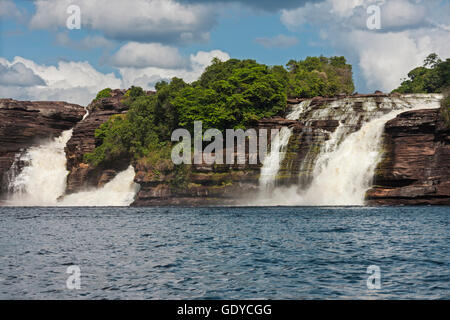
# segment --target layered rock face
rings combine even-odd
[[[111,97],[93,101],[88,107],[89,115],[81,121],[84,111],[82,107],[63,103],[19,102],[12,100],[2,100],[0,111],[3,116],[1,120],[1,168],[10,168],[15,156],[20,150],[39,143],[40,139],[58,135],[63,130],[73,127],[73,135],[65,147],[68,173],[66,194],[103,186],[132,163],[136,173],[134,181],[141,186],[133,206],[157,205],[220,205],[243,204],[256,195],[261,195],[259,182],[262,165],[260,159],[254,164],[249,164],[249,159],[258,156],[249,152],[247,147],[245,164],[196,164],[185,166],[181,171],[176,169],[170,160],[153,165],[146,160],[118,159],[104,167],[94,168],[84,161],[84,156],[101,143],[95,137],[95,130],[114,115],[124,114],[129,110],[123,103],[125,90],[112,90]],[[449,204],[449,131],[440,118],[437,110],[418,110],[404,113],[387,123],[384,138],[384,158],[376,170],[375,185],[367,194],[368,204]],[[255,124],[255,129],[267,129],[269,133],[267,137],[270,146],[270,130],[288,126],[292,131],[283,160],[275,180],[275,185],[306,187],[311,183],[314,164],[324,144],[333,139],[337,143],[353,132],[359,130],[364,122],[389,112],[396,108],[397,100],[392,96],[381,94],[344,97],[312,99],[299,110],[297,117],[264,119]],[[287,114],[294,114],[302,100],[290,101]],[[224,159],[227,153],[235,154],[237,150],[224,150]]]
[[[77,122],[81,120],[85,112],[84,108],[81,106],[64,102],[40,101],[33,102],[27,101],[18,101],[11,99],[0,99],[0,176],[1,182],[0,193],[0,197],[7,192],[8,182],[8,172],[12,165],[17,154],[32,146],[39,145],[43,140],[52,138],[60,135],[62,131],[72,128]]]
[[[312,177],[311,172],[318,153],[324,142],[327,141],[340,124],[346,128],[342,131],[349,133],[359,130],[363,121],[377,114],[383,114],[392,111],[384,105],[385,100],[390,95],[380,94],[372,95],[357,95],[349,97],[323,98],[314,98],[300,113],[302,118],[290,119],[278,117],[260,120],[255,126],[256,130],[268,129],[268,145],[272,144],[270,130],[288,126],[293,131],[287,146],[286,154],[276,177],[275,186],[301,185],[306,186],[311,182]],[[233,204],[244,205],[256,199],[261,194],[259,182],[262,164],[259,160],[257,164],[251,166],[247,160],[244,165],[195,165],[189,166],[186,179],[188,183],[182,188],[175,188],[167,182],[173,179],[176,173],[163,167],[155,168],[149,168],[141,163],[135,163],[136,177],[134,181],[142,186],[134,204],[138,206],[153,205],[210,205],[214,204],[225,205]],[[288,106],[287,115],[292,112],[302,100],[290,100]],[[373,105],[368,109],[363,109],[363,102],[367,99],[373,99]],[[336,101],[342,102],[343,98],[347,102],[333,105]],[[250,157],[247,151],[246,159]]]
[[[67,179],[67,186],[66,193],[68,194],[82,190],[91,187],[99,187],[111,180],[115,176],[117,172],[125,169],[129,164],[128,159],[120,159],[116,162],[111,164],[107,169],[103,168],[95,168],[84,162],[83,158],[86,153],[90,153],[100,142],[95,137],[95,131],[113,115],[122,114],[126,113],[129,108],[122,103],[126,90],[120,90],[118,89],[111,92],[111,97],[95,100],[87,107],[89,113],[87,117],[73,128],[73,133],[71,139],[69,140],[65,149],[67,160],[67,169],[69,172]]]
[[[295,125],[292,125],[293,131],[287,148],[285,157],[282,163],[276,179],[276,184],[285,186],[296,185],[300,188],[306,188],[311,182],[313,178],[313,169],[319,153],[324,145],[332,136],[339,126],[340,130],[335,137],[337,143],[341,142],[346,136],[359,130],[363,124],[373,118],[379,117],[401,106],[391,102],[396,96],[378,93],[376,94],[356,94],[352,96],[348,96],[329,98],[316,97],[305,107]],[[291,104],[300,102],[303,100],[292,100]],[[291,110],[296,106],[292,105]]]
[[[223,153],[224,163],[228,153],[232,153],[235,160],[234,164],[195,164],[184,166],[185,171],[179,172],[174,171],[171,161],[156,167],[149,166],[142,162],[134,163],[136,174],[134,181],[140,185],[140,190],[133,205],[138,206],[165,205],[230,205],[243,204],[242,199],[251,197],[258,193],[261,163],[257,154],[249,152],[249,145],[247,140],[244,164],[237,164],[237,148],[231,149],[224,148]],[[296,124],[298,121],[292,121],[281,118],[273,118],[260,121],[256,127],[258,133],[260,129],[267,129],[267,143],[270,144],[270,129],[278,129],[283,126]],[[187,182],[178,187],[169,182],[176,180],[180,175]],[[257,163],[251,164],[249,159],[254,159]],[[261,140],[258,140],[257,149]]]
[[[367,203],[374,205],[396,205],[400,204],[411,205],[450,205],[450,130],[445,124],[437,109],[412,111],[403,113],[386,124],[384,136],[384,158],[379,164],[374,177],[374,187],[367,192]]]

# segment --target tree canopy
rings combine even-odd
[[[132,87],[126,92],[124,103],[129,106],[128,114],[113,116],[96,131],[96,136],[102,143],[91,153],[85,155],[85,160],[96,166],[107,163],[118,157],[127,157],[131,159],[146,157],[169,146],[171,133],[178,128],[185,128],[192,131],[194,121],[202,121],[203,129],[216,128],[222,131],[229,128],[248,128],[262,118],[284,114],[286,107],[287,97],[299,97],[330,96],[342,93],[351,94],[354,89],[351,66],[347,64],[344,57],[336,57],[328,58],[322,57],[309,57],[302,61],[289,61],[286,69],[282,66],[268,66],[249,59],[245,60],[232,59],[223,62],[216,58],[212,60],[212,64],[206,68],[197,81],[189,84],[178,78],[173,78],[170,82],[162,81],[155,84],[156,94],[148,95],[139,87]],[[110,96],[111,89],[107,88],[99,92],[97,98]]]
[[[394,92],[403,93],[440,93],[450,86],[450,58],[443,61],[439,58],[437,54],[431,53],[424,61],[423,66],[415,68],[408,73],[408,78],[404,80],[398,88],[392,91]]]

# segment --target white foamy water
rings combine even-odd
[[[22,206],[34,206],[55,205],[59,197],[64,194],[66,183],[66,179],[68,172],[66,169],[66,158],[64,150],[66,144],[72,136],[72,129],[63,132],[61,136],[46,142],[37,147],[31,147],[16,160],[24,162],[25,166],[19,174],[15,178],[13,172],[9,185],[9,189],[12,194],[6,204]]]
[[[442,95],[424,94],[422,95],[406,95],[401,97],[385,98],[379,110],[390,109],[390,112],[380,111],[373,112],[377,106],[369,99],[363,108],[371,112],[360,117],[355,113],[341,116],[340,124],[323,145],[319,154],[315,160],[312,175],[312,183],[304,190],[299,190],[298,186],[276,188],[270,198],[264,198],[259,205],[364,205],[365,192],[371,187],[374,171],[381,157],[382,136],[386,122],[394,118],[401,113],[412,110],[439,108]],[[344,100],[334,102],[327,110],[319,110],[324,116],[327,112],[336,114],[336,107],[340,104],[349,104]],[[356,124],[358,120],[364,122],[360,129],[352,134],[348,130],[348,123]],[[345,111],[350,111],[345,105]]]
[[[292,134],[292,129],[286,127],[282,127],[277,135],[272,139],[271,144],[271,150],[268,156],[265,157],[263,166],[261,170],[259,182],[261,190],[265,190],[268,188],[273,187],[273,185],[280,167],[280,165],[284,158],[285,154],[285,150],[288,144],[290,138]]]
[[[298,120],[300,116],[304,111],[307,107],[308,108],[311,102],[311,100],[306,100],[293,107],[292,111],[286,116],[286,119],[291,120]]]
[[[126,170],[116,175],[111,181],[100,188],[77,193],[61,198],[65,192],[68,172],[66,168],[66,157],[64,149],[72,134],[72,130],[68,130],[63,132],[61,136],[43,143],[37,147],[31,147],[22,155],[15,160],[25,162],[25,166],[19,174],[15,174],[14,170],[10,173],[11,179],[9,183],[9,189],[11,193],[5,205],[16,206],[127,206],[132,203],[140,185],[134,184],[134,168],[131,166]],[[15,163],[12,168],[18,168]]]
[[[68,195],[58,202],[58,205],[63,206],[129,206],[134,200],[136,195],[139,190],[139,185],[133,182],[135,174],[134,169],[131,165],[126,170],[117,174],[114,179],[107,183],[103,187],[96,189],[92,189],[85,191]]]
[[[289,140],[292,134],[292,129],[286,127],[282,127],[277,135],[272,139],[271,144],[270,152],[264,159],[259,180],[259,184],[261,191],[267,192],[273,187],[276,179],[276,176],[280,168],[281,163],[285,156],[285,151],[289,142]],[[289,120],[298,120],[299,117],[310,104],[311,100],[306,100],[294,106],[291,112],[285,118]]]

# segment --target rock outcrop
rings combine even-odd
[[[111,180],[115,176],[117,172],[125,169],[129,164],[128,159],[118,159],[116,162],[109,164],[108,168],[99,167],[95,168],[84,162],[84,155],[91,152],[100,142],[95,137],[95,131],[113,115],[122,114],[127,113],[128,107],[122,103],[126,90],[117,90],[111,91],[111,97],[94,100],[87,108],[89,113],[87,117],[73,128],[73,133],[71,138],[68,142],[65,149],[67,160],[67,169],[69,172],[67,179],[67,184],[66,193],[69,194],[90,187],[99,187]]]
[[[19,101],[11,99],[0,99],[0,176],[1,182],[0,191],[0,195],[7,193],[8,181],[7,172],[11,167],[17,154],[32,146],[39,145],[43,140],[52,138],[60,135],[62,131],[72,128],[77,122],[81,120],[85,112],[84,108],[81,106],[64,102],[42,101],[31,102],[29,101]]]
[[[374,179],[374,187],[367,192],[367,203],[374,205],[396,205],[400,204],[411,205],[450,205],[450,129],[445,124],[438,109],[405,112],[386,124],[384,136],[384,157],[377,167]]]
[[[242,200],[258,193],[261,163],[257,154],[249,153],[248,144],[245,151],[245,164],[237,164],[237,149],[232,150],[224,149],[222,158],[226,159],[227,153],[233,153],[235,164],[194,164],[186,166],[182,172],[175,171],[171,162],[154,167],[140,161],[134,164],[136,175],[134,181],[140,185],[140,190],[133,205],[138,206],[169,205],[188,205],[192,206],[211,205],[229,205],[244,204]],[[270,145],[270,129],[278,129],[283,126],[294,126],[299,122],[278,117],[270,119],[264,119],[258,122],[257,129],[267,129],[267,140]],[[172,182],[178,179],[185,181],[181,185],[175,186]],[[253,164],[248,159],[254,159]],[[259,148],[259,140],[256,148]]]

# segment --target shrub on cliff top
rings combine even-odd
[[[93,100],[98,100],[102,98],[106,98],[111,97],[111,93],[112,89],[110,88],[106,88],[102,90],[98,92],[98,93],[95,99]]]
[[[424,61],[423,66],[415,68],[408,73],[408,78],[404,80],[398,88],[392,91],[394,92],[403,93],[441,93],[446,88],[450,87],[450,58],[443,61],[435,54],[431,53]]]
[[[352,66],[346,63],[345,57],[333,57],[329,58],[321,56],[319,57],[308,57],[304,60],[297,61],[291,60],[286,64],[288,71],[287,80],[287,93],[289,97],[294,97],[309,98],[317,96],[333,96],[339,94],[351,94],[355,91],[352,76]]]

